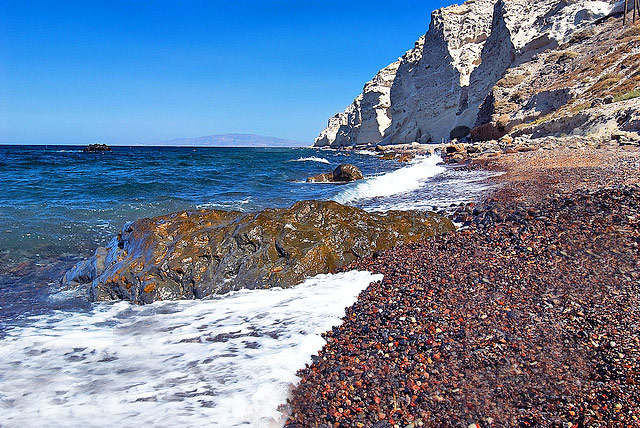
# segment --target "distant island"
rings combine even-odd
[[[179,138],[165,141],[153,142],[148,145],[157,146],[177,146],[200,147],[294,147],[307,147],[312,144],[273,137],[269,137],[250,134],[231,134],[213,135],[190,138]]]

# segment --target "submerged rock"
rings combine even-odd
[[[257,213],[211,210],[185,211],[128,223],[106,249],[98,249],[93,257],[70,270],[62,279],[64,285],[90,284],[90,299],[96,300],[126,299],[136,303],[148,303],[158,300],[187,299],[199,298],[245,288],[289,287],[301,282],[307,277],[332,271],[355,260],[392,247],[400,243],[415,241],[454,230],[451,221],[434,213],[392,211],[382,214],[374,213],[328,201],[301,201],[286,209],[267,209]]]
[[[318,174],[318,175],[307,178],[306,182],[321,182],[319,183],[328,182],[334,182],[333,178],[333,174],[331,171],[330,173],[326,173]]]
[[[337,182],[341,183],[354,181],[356,180],[363,179],[364,177],[361,171],[355,165],[349,164],[341,164],[331,173],[325,173],[314,176],[307,179],[307,182]]]

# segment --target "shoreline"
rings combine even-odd
[[[598,170],[598,165],[621,163],[620,170],[627,170],[635,164],[635,176],[629,174],[627,178],[638,180],[637,167],[638,153],[611,147],[603,149],[588,147],[581,150],[564,148],[546,151],[507,153],[503,155],[471,158],[460,162],[450,163],[446,168],[476,170],[503,171],[490,179],[499,189],[477,203],[469,203],[449,206],[445,211],[457,222],[463,224],[469,222],[462,231],[445,237],[439,245],[453,248],[448,252],[454,263],[457,263],[455,249],[459,249],[462,255],[469,249],[464,246],[457,248],[456,239],[469,239],[470,234],[475,233],[477,239],[486,237],[489,230],[496,225],[495,215],[506,217],[500,210],[514,209],[508,206],[516,197],[530,200],[537,195],[533,190],[542,188],[541,183],[549,185],[543,193],[547,194],[561,191],[560,187],[549,190],[554,186],[561,185],[566,178],[568,188],[577,184],[585,185],[599,183],[596,187],[606,185],[608,175]],[[377,252],[372,256],[355,262],[340,270],[348,270],[352,267],[362,270],[372,271],[371,266],[377,266],[378,272],[388,275],[395,275],[395,279],[402,281],[419,271],[420,265],[413,266],[414,271],[401,272],[404,262],[424,250],[422,244],[408,244],[398,247],[399,254],[394,250]],[[575,177],[570,174],[571,168],[563,172],[561,166],[574,165],[580,163],[581,169],[589,173]],[[399,393],[393,391],[388,396],[398,404]],[[388,304],[378,295],[374,295],[377,303]],[[549,176],[539,171],[553,170],[555,175]],[[403,345],[400,340],[392,342],[394,347]],[[481,417],[473,421],[487,425]],[[428,420],[418,416],[415,422]],[[384,403],[385,396],[379,395],[380,402]],[[439,247],[432,250],[436,253],[442,252]],[[532,181],[537,183],[536,187],[529,185]],[[335,373],[336,366],[332,366],[331,373]],[[370,426],[369,421],[365,421],[364,426]],[[391,296],[398,290],[390,290]],[[338,363],[338,367],[345,367],[343,363]],[[407,315],[399,315],[398,319],[404,316],[407,321]],[[414,316],[417,324],[421,319]],[[486,246],[490,247],[494,243],[488,242]],[[451,260],[442,259],[443,264]],[[528,222],[533,219],[529,218],[522,221]],[[387,279],[381,284],[387,286]],[[474,240],[470,245],[477,245]],[[382,421],[390,420],[388,416]],[[445,398],[442,394],[436,397]],[[441,327],[442,333],[447,331]],[[513,238],[507,233],[508,239]],[[432,357],[432,362],[438,360]],[[395,333],[392,337],[397,338]]]
[[[638,424],[640,415],[638,334],[631,326],[640,324],[638,295],[640,222],[637,209],[640,198],[639,149],[628,150],[610,144],[599,147],[561,148],[521,152],[471,161],[467,167],[506,172],[493,178],[500,186],[481,202],[458,206],[453,217],[467,225],[458,232],[414,244],[407,244],[344,267],[385,274],[384,281],[371,284],[348,310],[343,325],[325,334],[327,342],[312,365],[300,371],[301,381],[290,402],[291,416],[286,426],[346,426],[405,427],[443,425],[458,426],[578,426],[616,421],[621,424]]]

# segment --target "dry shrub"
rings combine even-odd
[[[607,73],[602,76],[599,79],[587,92],[591,95],[596,96],[600,94],[604,91],[610,88],[616,84],[620,81],[620,77],[611,73]]]
[[[512,75],[507,75],[498,81],[496,85],[499,87],[506,88],[511,88],[516,86],[524,81],[525,77],[522,75],[516,75],[510,74]]]
[[[632,55],[625,58],[621,61],[616,69],[621,72],[626,72],[624,71],[632,70],[637,71],[640,67],[640,53]]]
[[[591,103],[592,102],[585,102],[574,106],[570,108],[571,113],[578,113],[590,107]]]
[[[553,118],[553,115],[551,114],[547,114],[549,115],[542,116],[535,120],[531,122],[526,124],[528,126],[534,126],[547,122]]]
[[[577,32],[572,35],[568,41],[568,44],[575,44],[586,40],[595,35],[595,30],[590,28],[591,29],[586,29],[582,31]]]
[[[619,59],[622,55],[620,54],[626,54],[631,53],[633,49],[631,45],[632,44],[623,44],[614,51],[615,54],[619,54],[617,58]]]
[[[500,100],[501,101],[496,101],[494,104],[494,114],[504,115],[512,112],[519,108],[520,107],[516,104],[508,101]]]
[[[547,122],[554,118],[552,113],[543,116],[539,116],[536,120],[529,122],[516,125],[512,128],[512,131],[524,129],[536,126],[543,123]]]
[[[640,88],[640,72],[627,78],[623,78],[620,82],[616,87],[616,92],[619,94],[625,94],[634,90]]]
[[[614,97],[614,102],[624,101],[627,100],[635,98],[640,97],[640,90],[633,90],[635,91],[631,91],[624,94],[619,94]]]
[[[579,53],[571,51],[565,50],[563,51],[556,51],[549,54],[545,59],[545,63],[555,62],[559,63],[576,58]]]
[[[626,38],[640,36],[640,26],[632,26],[632,27],[623,32],[623,33],[616,38],[619,40],[624,39]]]

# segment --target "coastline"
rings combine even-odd
[[[477,156],[470,156],[459,162],[452,158],[456,153],[446,157],[451,166],[447,170],[457,171],[454,178],[457,180],[465,177],[482,176],[494,176],[487,181],[491,182],[491,187],[497,187],[498,190],[477,203],[457,205],[449,204],[441,207],[450,206],[446,210],[455,222],[463,225],[467,222],[467,227],[460,232],[452,235],[449,235],[441,241],[437,239],[437,246],[433,248],[429,249],[425,247],[421,244],[400,246],[393,250],[385,252],[380,251],[373,257],[364,258],[342,270],[348,270],[352,268],[362,271],[366,271],[382,273],[390,279],[390,284],[386,279],[382,284],[382,288],[378,290],[363,292],[359,303],[349,310],[346,324],[342,327],[331,330],[338,333],[342,329],[354,328],[353,324],[349,324],[349,316],[360,317],[359,313],[360,309],[353,309],[361,307],[364,296],[371,295],[371,304],[374,304],[373,310],[378,311],[381,307],[385,312],[385,319],[390,323],[390,328],[397,324],[401,325],[413,316],[416,320],[416,328],[422,320],[420,316],[410,315],[407,307],[400,306],[396,307],[389,307],[389,299],[396,301],[395,296],[402,296],[406,291],[405,282],[416,275],[421,275],[422,279],[421,287],[429,283],[429,279],[435,274],[440,275],[454,275],[453,278],[458,278],[456,272],[442,273],[448,268],[452,269],[456,268],[463,274],[462,278],[466,279],[466,265],[459,259],[462,257],[472,258],[478,255],[488,254],[500,263],[504,254],[498,253],[492,255],[491,251],[498,251],[494,247],[501,244],[500,239],[504,238],[505,242],[512,244],[511,239],[514,237],[508,234],[513,231],[514,227],[519,229],[523,226],[536,221],[536,217],[540,217],[543,215],[537,215],[530,218],[518,219],[526,223],[513,225],[504,222],[496,224],[496,216],[508,217],[504,214],[509,210],[517,210],[519,205],[525,202],[530,203],[534,210],[538,201],[534,199],[542,195],[561,193],[564,191],[569,191],[576,187],[588,187],[597,188],[608,185],[614,186],[623,182],[626,183],[638,179],[638,168],[637,164],[638,158],[637,148],[631,148],[631,152],[612,144],[610,145],[606,144],[599,146],[602,148],[591,147],[587,147],[579,149],[573,148],[558,148],[554,150],[542,150],[508,153],[506,148],[502,154],[483,154],[481,153]],[[100,353],[92,353],[94,348],[90,347],[85,350],[79,351],[75,351],[75,346],[70,342],[68,350],[69,352],[73,351],[71,358],[78,358],[79,363],[69,363],[68,370],[72,367],[78,369],[82,367],[84,363],[81,361],[93,361],[96,370],[99,370],[106,365],[110,366],[125,365],[129,364],[126,358],[111,360],[113,353],[118,354],[123,346],[125,351],[130,342],[124,340],[114,342],[109,349],[110,354],[103,359]],[[382,393],[378,397],[384,406],[388,398],[392,404],[395,396],[396,403],[394,406],[402,408],[401,402],[397,401],[402,399],[402,388],[406,388],[403,383],[402,377],[404,374],[401,368],[393,368],[398,372],[398,377],[391,382],[392,389],[386,389],[385,382],[387,381],[383,375],[376,371],[380,368],[375,364],[387,362],[385,355],[376,354],[371,366],[367,368],[367,372],[370,372],[377,377],[374,388],[380,385]],[[198,333],[189,334],[187,338],[189,345],[176,345],[176,354],[182,353],[178,347],[187,346],[192,354],[190,358],[194,361],[200,357],[198,353],[202,350],[202,355],[211,353],[215,354],[217,348],[212,348],[207,338],[208,329],[200,331],[198,328]],[[387,335],[380,340],[380,338],[375,339],[378,343],[382,345],[380,350],[375,351],[386,350],[386,354],[393,355],[389,352],[392,348],[388,348],[388,336],[392,337],[396,339],[400,338],[397,345],[393,340],[393,350],[395,351],[396,346],[399,348],[403,346],[401,340],[405,340],[405,345],[410,342],[411,338],[409,334],[403,334],[401,330],[400,333],[395,332]],[[164,369],[164,365],[158,363],[154,365],[149,363],[153,360],[157,362],[161,355],[167,351],[172,352],[170,347],[159,346],[145,352],[149,353],[145,358],[147,362],[145,367],[155,370],[159,368],[161,373]],[[329,357],[326,361],[328,373],[321,375],[330,380],[337,372],[340,377],[342,372],[337,368],[343,368],[348,369],[351,362],[343,359],[338,361],[332,360]],[[136,330],[135,326],[139,320],[135,316],[136,311],[143,311],[140,313],[153,312],[159,308],[155,305],[147,307],[136,307],[127,313],[135,314],[130,319],[122,320],[123,328]],[[435,354],[429,355],[433,364],[443,364],[445,368],[437,367],[441,375],[429,373],[430,381],[441,382],[438,377],[447,373],[444,369],[452,362],[444,359],[447,355],[443,351],[438,358],[442,357],[442,360],[435,358]],[[80,316],[79,321],[85,320],[88,325],[92,325],[89,332],[84,334],[97,337],[104,333],[103,327],[97,324],[93,325],[93,315],[89,316]],[[352,426],[358,422],[366,426],[375,426],[374,424],[381,421],[374,421],[365,419],[361,422],[352,414],[351,419],[347,418],[337,422],[339,426]],[[486,308],[480,307],[479,310],[485,310],[485,312],[491,314],[487,308],[493,308],[488,304],[493,304],[493,302],[484,300],[487,296],[476,295],[478,302],[475,301],[464,303],[466,309],[473,308],[483,302],[487,304]],[[470,423],[477,423],[483,426],[490,425],[487,418],[493,418],[495,422],[500,420],[499,417],[491,416],[485,414],[473,419],[469,419]],[[414,426],[420,421],[425,425],[436,425],[437,423],[430,420],[418,413],[409,413],[406,415],[411,416],[416,414]],[[43,351],[47,349],[48,344],[36,345],[32,350],[31,345],[22,347],[25,352],[41,352],[45,355]],[[161,331],[157,337],[151,332],[146,329],[137,332],[152,341],[156,339],[159,340],[165,335]],[[450,403],[440,404],[438,412],[446,417],[451,415],[445,413],[455,410],[455,406],[451,406]],[[508,261],[519,260],[518,257],[524,255],[529,257],[529,262],[534,263],[535,260],[534,255],[525,252],[514,255],[507,254]],[[459,389],[453,387],[437,393],[433,396],[435,400],[443,399],[446,400],[454,389]],[[45,330],[51,328],[55,323],[56,331],[60,332],[64,332],[66,327],[64,319],[59,325],[51,318],[52,326],[45,325]],[[378,160],[378,156],[366,156],[376,163],[392,163],[397,166],[403,166],[398,160],[382,161]],[[32,360],[31,357],[27,358],[21,358],[21,354],[16,353],[15,360],[8,360],[6,364],[13,364],[22,361],[28,362]],[[309,419],[305,420],[302,426],[309,426],[320,425],[327,422],[326,416],[317,423]],[[356,344],[367,335],[359,333],[355,339],[351,338],[349,343],[342,343],[343,346],[352,346],[351,343]],[[299,369],[304,364],[304,360],[289,367],[291,379],[294,377],[295,370]],[[308,356],[317,351],[318,347],[323,346],[318,336],[315,346],[308,347]],[[187,390],[194,384],[189,381],[185,381],[173,386]],[[448,333],[447,329],[442,326],[434,327],[435,328],[440,328],[441,332],[435,334],[435,338],[431,338],[439,347],[439,340],[436,336],[441,333]],[[327,400],[323,399],[323,403],[330,406],[335,405],[338,398],[334,397]],[[441,287],[444,292],[455,297],[455,292],[461,291],[454,288],[450,290],[445,287]],[[183,306],[184,302],[174,302],[176,303],[165,302],[163,307]],[[474,389],[476,395],[483,397],[487,395],[481,387]],[[81,370],[74,372],[81,381],[88,372]],[[63,352],[64,346],[56,355],[63,359],[68,358],[67,351]],[[470,377],[475,373],[483,373],[476,368],[470,368],[466,372]],[[354,301],[355,299],[347,302],[335,300],[341,311],[346,304]],[[540,236],[546,236],[553,233],[554,227],[556,220],[553,220],[552,227]],[[56,359],[52,357],[51,362],[52,372],[57,371]],[[18,377],[27,381],[35,376],[20,374]],[[439,267],[432,266],[431,260],[432,258],[443,265]],[[282,165],[298,165],[302,162],[291,162],[287,160]],[[411,299],[415,298],[422,306],[419,293],[415,295],[411,294]],[[450,421],[455,421],[455,419],[444,419],[441,423],[451,425]],[[419,261],[423,259],[424,263],[417,263],[413,265],[407,264],[413,260]],[[314,417],[313,411],[302,416],[308,418]],[[308,166],[300,165],[300,173],[301,175]],[[26,341],[30,339],[28,335],[22,336],[20,333],[18,336]],[[336,355],[341,359],[343,350],[338,349]],[[206,375],[215,377],[216,370],[212,370]],[[186,364],[191,364],[189,358],[184,358],[182,361]],[[276,405],[270,406],[265,405],[262,407],[274,410]],[[159,332],[165,327],[162,323],[157,326]],[[446,305],[447,301],[445,299],[438,301],[439,304]],[[518,385],[525,391],[529,386],[521,384]],[[359,351],[354,347],[349,349],[348,353]],[[385,415],[385,419],[381,422],[385,423],[389,421],[389,415]],[[421,162],[417,159],[414,163],[407,165],[410,169],[415,163]],[[571,255],[572,249],[556,251],[563,251]],[[452,313],[455,308],[442,307],[446,310],[447,309]],[[240,335],[237,340],[242,343],[244,336]],[[76,396],[70,403],[75,403],[80,396]],[[327,346],[334,346],[336,342],[332,340]],[[30,417],[28,412],[20,416],[26,418]],[[480,173],[480,170],[485,171],[492,171],[496,173]],[[433,182],[434,186],[442,185],[442,182]],[[614,342],[619,343],[624,342],[614,337]],[[170,318],[166,318],[161,314],[157,314],[161,317],[170,322]],[[576,354],[581,358],[580,363],[586,360],[583,356]],[[352,386],[356,387],[355,381],[360,380],[357,375]],[[284,402],[285,398],[277,398],[279,403]],[[485,278],[479,275],[478,278],[473,278],[481,281]],[[401,309],[404,313],[395,313],[396,309]],[[365,280],[361,289],[371,280]],[[423,391],[419,391],[416,396],[424,395]],[[398,426],[406,426],[411,424],[409,422],[404,425],[399,423]],[[46,324],[48,318],[46,317],[41,320]],[[131,402],[132,408],[139,405],[135,403]],[[296,159],[296,156],[287,156],[286,158]],[[365,353],[358,357],[363,361]],[[28,385],[23,389],[26,391],[31,389]],[[517,243],[516,245],[522,247],[525,243]],[[514,264],[515,268],[521,267],[521,264]],[[93,392],[86,397],[91,400]],[[316,168],[326,168],[322,165],[317,165]],[[199,320],[195,320],[193,325],[198,325]],[[498,236],[498,241],[494,240],[492,236]],[[463,328],[463,332],[471,337],[471,333],[467,333]],[[497,342],[501,346],[506,346],[503,342]],[[518,368],[517,370],[527,373],[524,369]],[[95,313],[100,318],[100,310]],[[329,333],[328,338],[332,338],[333,333]],[[374,403],[370,405],[378,405],[374,397]],[[494,333],[488,333],[484,336],[494,335]],[[342,406],[343,411],[350,408]],[[502,340],[507,340],[505,336],[501,336]],[[351,372],[346,371],[344,376],[346,376]],[[463,426],[468,421],[460,422]],[[488,281],[494,277],[487,276]],[[461,315],[457,318],[467,319]],[[510,316],[518,316],[516,312]],[[422,383],[426,385],[427,381],[420,381]],[[364,410],[366,416],[369,409]],[[481,266],[475,271],[480,272]],[[16,344],[27,343],[18,341]],[[416,293],[416,287],[411,293]],[[211,358],[211,363],[217,359]],[[26,399],[22,402],[25,403],[30,400]],[[336,407],[337,412],[342,407]],[[566,269],[559,265],[559,269]],[[520,322],[520,318],[513,318]],[[186,329],[193,330],[193,326]],[[496,233],[491,236],[492,230]],[[84,324],[78,327],[85,328]],[[152,407],[151,403],[145,406]],[[355,401],[352,397],[347,399]],[[421,271],[424,267],[428,270]],[[635,399],[626,401],[634,402]],[[416,407],[423,404],[417,403]],[[297,415],[298,416],[302,415],[302,411]],[[496,266],[490,266],[491,270]],[[226,343],[226,337],[222,343]],[[538,388],[541,392],[544,388]],[[492,402],[500,402],[497,399]],[[394,422],[402,422],[394,419]],[[24,369],[28,368],[25,363]],[[319,334],[322,330],[315,332]],[[435,347],[432,342],[430,346]],[[527,210],[522,211],[528,214]],[[253,343],[253,340],[246,343]],[[621,404],[618,401],[614,404]],[[337,157],[342,159],[342,155]],[[624,180],[619,179],[624,176]],[[535,254],[536,258],[540,254]],[[493,276],[498,277],[498,273]],[[406,352],[411,352],[408,348]],[[48,354],[50,359],[52,354]],[[139,373],[144,373],[143,369]],[[341,382],[346,382],[346,380],[341,380]],[[313,404],[313,400],[308,402]],[[123,416],[125,411],[123,406]],[[188,326],[192,323],[187,322]],[[510,334],[508,330],[499,330],[506,331]],[[413,196],[419,196],[417,193]],[[519,271],[514,274],[520,274]],[[471,413],[465,413],[466,416]],[[363,398],[360,394],[358,397]],[[468,174],[466,170],[470,170]],[[91,311],[91,315],[95,312]],[[400,319],[404,316],[404,320]],[[436,324],[431,320],[432,324]],[[55,406],[51,408],[59,408]],[[286,410],[286,406],[282,407]],[[583,310],[583,313],[588,313]],[[194,355],[192,351],[196,352]],[[28,365],[35,367],[31,364]]]
[[[613,0],[464,0],[450,4],[343,5],[321,4],[170,4],[78,4],[71,8],[19,2],[6,8],[6,41],[8,125],[1,127],[0,181],[0,428],[61,425],[70,428],[129,426],[295,428],[537,427],[542,428],[640,427],[640,21],[640,0]],[[234,130],[284,136],[228,133]]]
[[[406,427],[443,425],[458,426],[582,426],[616,421],[627,426],[639,423],[640,406],[637,326],[640,322],[638,284],[640,225],[637,206],[640,199],[639,149],[628,150],[613,144],[595,148],[560,148],[513,153],[470,161],[469,167],[506,172],[493,178],[500,186],[485,200],[459,207],[454,215],[467,226],[459,231],[416,244],[407,244],[344,267],[384,274],[384,281],[371,284],[348,310],[343,325],[325,334],[327,342],[312,365],[300,371],[301,382],[291,398],[289,426],[345,426]]]
[[[225,421],[225,409],[240,419],[245,415],[233,413],[238,403],[228,399],[226,391],[216,387],[220,379],[230,385],[249,372],[257,384],[271,382],[275,377],[283,383],[295,382],[295,374],[323,344],[319,335],[334,324],[326,324],[328,311],[336,309],[335,323],[340,323],[345,307],[355,301],[355,295],[372,281],[366,274],[353,296],[334,295],[340,288],[355,285],[348,275],[328,275],[327,286],[310,292],[297,287],[282,291],[254,290],[239,293],[255,297],[248,305],[233,307],[234,296],[229,295],[213,297],[220,302],[167,301],[145,306],[132,306],[124,302],[92,303],[86,300],[86,286],[62,287],[50,280],[40,292],[37,281],[20,281],[19,272],[31,270],[30,265],[22,265],[13,284],[25,286],[16,290],[31,299],[16,299],[14,307],[3,306],[3,317],[20,314],[3,326],[4,376],[0,386],[8,427],[47,420],[54,411],[69,426],[84,423],[83,415],[93,408],[88,402],[117,400],[118,414],[112,413],[106,420],[127,420],[143,408],[150,418],[177,405],[190,407],[181,420],[192,423],[202,417],[219,414],[218,420]],[[218,178],[209,166],[214,161],[227,165],[247,150],[217,160],[216,150],[199,150],[199,157],[190,150],[134,150],[145,155],[143,165],[152,164],[147,176],[136,173],[136,187],[126,189],[129,197],[141,189],[158,189],[159,199],[167,186],[156,186],[168,156],[182,171],[195,169],[205,174],[178,174],[200,179],[196,182],[180,180],[197,198],[188,202],[194,206],[211,199],[220,203],[221,199],[203,192],[212,181],[199,178]],[[112,209],[119,227],[127,222],[116,219],[131,212],[136,218],[152,217],[141,210],[120,210],[112,203],[123,190],[118,183],[127,170],[121,167],[122,175],[114,174],[112,165],[122,165],[123,159],[140,164],[128,151],[119,148],[104,156],[91,156],[90,166],[80,175],[101,183],[103,205]],[[321,157],[328,162],[318,162],[317,151],[278,150],[280,162],[269,156],[267,171],[272,174],[274,169],[292,176],[307,176],[309,170],[327,168],[325,163],[341,163],[346,156],[338,153]],[[86,156],[79,150],[68,152],[61,149],[33,150],[29,148],[29,158],[44,157],[51,162],[28,162],[18,149],[14,152],[28,170],[41,171],[30,163],[47,171],[54,168],[60,172],[60,163],[72,170]],[[352,154],[348,159],[367,166],[367,174],[374,182],[406,166],[395,161],[383,162],[372,156]],[[278,197],[285,187],[301,190],[294,195],[315,194],[321,200],[341,194],[347,187],[309,186],[301,182],[272,180]],[[270,416],[287,397],[265,394],[271,402],[251,398],[257,387],[239,382],[248,398],[246,409],[260,408]],[[262,313],[274,314],[278,308],[259,296],[280,294],[303,308],[290,310],[281,308],[297,321],[281,317],[272,323],[263,317]],[[289,330],[314,342],[302,354],[281,337]],[[56,266],[47,266],[41,277],[58,279],[63,272],[55,272],[78,259],[71,253]],[[245,203],[243,194],[234,197],[243,207],[272,200],[271,193],[252,193],[249,187],[243,190],[256,202]],[[258,369],[261,359],[266,373],[277,363],[287,367],[286,376],[264,376]],[[83,185],[77,199],[94,198],[95,186]],[[44,372],[50,380],[50,388],[41,389],[32,387]],[[55,192],[74,189],[74,183],[57,182],[50,188]],[[236,377],[222,377],[220,365],[231,368]],[[424,171],[414,178],[431,177],[431,164],[426,162]],[[406,214],[410,223],[400,222],[411,231],[416,215]],[[309,310],[317,310],[317,328],[310,324],[315,319],[306,315]],[[169,205],[155,206],[156,210],[185,203],[180,198]],[[247,420],[254,422],[263,415],[257,411],[250,414]],[[215,317],[215,311],[230,311],[236,318],[227,314],[220,318]],[[176,370],[187,375],[178,382],[173,379]],[[414,198],[401,196],[393,202],[412,202]],[[284,355],[281,351],[293,351],[301,361]],[[372,218],[375,228],[383,227],[384,220]],[[172,242],[186,242],[168,230]],[[43,254],[33,251],[36,262],[42,264]],[[304,304],[304,299],[290,297],[300,293],[313,304]],[[254,358],[252,365],[242,364],[243,358]],[[324,297],[334,299],[333,307],[324,303]],[[362,223],[351,215],[344,222]],[[98,385],[96,388],[77,388],[73,385]],[[401,191],[402,179],[392,182]],[[169,183],[177,173],[166,177],[165,183]],[[260,155],[253,164],[264,161]],[[265,172],[257,167],[256,176]],[[205,224],[193,229],[201,232]],[[91,202],[97,210],[101,204]],[[208,314],[204,322],[200,313]],[[314,298],[313,291],[322,294]],[[56,230],[49,221],[48,228]]]

